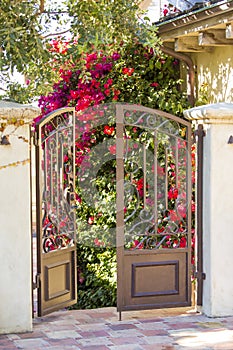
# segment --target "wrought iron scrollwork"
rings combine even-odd
[[[66,112],[56,115],[41,127],[41,145],[42,153],[41,164],[43,172],[42,210],[43,214],[42,225],[42,242],[43,252],[46,253],[59,249],[64,249],[74,244],[75,224],[75,200],[74,183],[75,179],[74,158],[74,120],[73,113]]]
[[[125,177],[124,195],[125,201],[124,215],[125,229],[125,248],[133,250],[137,249],[186,248],[188,243],[188,208],[189,202],[187,186],[188,168],[188,147],[186,127],[181,125],[175,120],[170,120],[164,116],[156,113],[150,113],[138,111],[127,111],[124,114],[124,161],[125,165],[124,169]],[[132,136],[132,128],[133,128],[135,136]]]

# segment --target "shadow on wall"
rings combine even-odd
[[[204,103],[213,103],[226,102],[233,103],[233,59],[232,48],[224,46],[224,50],[222,47],[215,48],[211,53],[205,53],[205,55],[200,55],[197,60],[198,74],[198,100],[204,100]]]

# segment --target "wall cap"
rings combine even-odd
[[[233,103],[228,103],[222,102],[220,103],[203,105],[203,106],[194,107],[183,112],[185,118],[194,121],[202,120],[205,123],[210,124],[233,123]]]
[[[9,119],[14,118],[21,119],[25,121],[31,121],[37,116],[40,114],[40,109],[31,105],[21,104],[15,102],[7,101],[0,101],[0,119]]]

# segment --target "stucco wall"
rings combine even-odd
[[[221,103],[223,104],[209,105],[193,108],[185,112],[185,116],[191,119],[203,124],[206,134],[204,138],[203,171],[203,271],[206,275],[206,279],[203,282],[203,306],[202,311],[209,317],[233,316],[233,283],[231,266],[233,265],[232,243],[233,225],[233,204],[232,200],[233,196],[232,176],[233,170],[233,144],[228,143],[229,138],[233,133],[233,104]]]
[[[1,265],[0,302],[0,333],[28,331],[32,329],[31,312],[32,314],[31,285],[31,238],[30,234],[31,230],[30,209],[30,172],[29,149],[28,144],[15,135],[10,137],[10,145],[0,145],[0,168],[0,182],[1,186],[0,207],[1,243],[0,247]],[[17,130],[17,135],[28,139],[29,133],[29,125],[24,125]],[[13,127],[8,127],[4,132],[9,133]]]
[[[233,51],[232,46],[219,46],[217,47],[212,47],[209,52],[207,51],[200,53],[190,54],[196,67],[196,91],[199,96],[202,83],[207,84],[208,103],[228,102],[233,103]]]
[[[32,331],[32,280],[31,247],[31,206],[30,183],[30,124],[32,120],[37,115],[37,109],[25,107],[21,107],[21,105],[0,101],[0,124],[5,126],[2,135],[0,132],[0,188],[1,192],[0,201],[0,236],[1,240],[0,249],[0,259],[1,263],[0,276],[0,333],[12,333],[28,331]],[[2,136],[8,136],[10,144],[7,145],[1,144]]]

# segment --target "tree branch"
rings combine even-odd
[[[40,0],[40,13],[43,13],[45,9],[45,1],[44,0]]]
[[[45,39],[52,36],[58,36],[69,32],[71,30],[69,29],[66,30],[62,32],[54,33],[47,34],[49,35],[42,36],[43,39]]]

